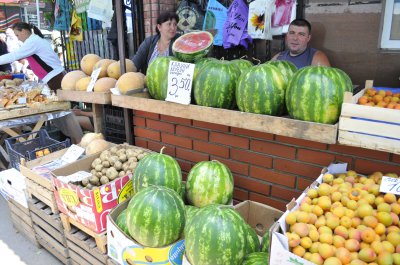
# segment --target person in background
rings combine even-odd
[[[311,38],[311,24],[307,20],[303,19],[295,19],[290,23],[288,31],[285,37],[286,50],[279,53],[274,56],[271,60],[285,60],[291,62],[296,65],[298,69],[308,66],[312,65],[323,66],[330,66],[330,63],[327,57],[323,52],[313,48],[309,46]]]
[[[20,48],[18,47],[21,47],[22,43],[23,42],[20,42],[14,33],[13,29],[11,28],[7,28],[6,32],[5,30],[6,38],[6,42],[8,50],[8,52],[12,52]],[[15,73],[21,73],[22,69],[23,69],[24,63],[21,59],[21,61],[15,60],[17,61],[11,62],[12,72]]]
[[[158,16],[157,21],[156,30],[157,34],[149,37],[142,42],[132,60],[136,68],[136,70],[146,74],[148,67],[153,60],[159,56],[172,56],[172,44],[179,36],[177,33],[177,25],[179,18],[176,13],[171,11],[172,12],[163,12]]]
[[[2,33],[1,35],[0,33],[0,56],[8,53],[8,50],[6,42],[6,34]],[[0,72],[12,72],[12,69],[11,64],[7,64],[3,65],[0,65]]]

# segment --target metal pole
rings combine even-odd
[[[39,0],[36,0],[36,4],[37,18],[37,26],[39,30],[41,29],[40,22],[40,15],[39,4]]]

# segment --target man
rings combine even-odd
[[[287,49],[275,55],[271,60],[284,60],[289,61],[295,64],[298,69],[311,65],[324,66],[330,66],[330,63],[327,57],[323,52],[310,47],[309,48],[309,43],[311,39],[311,25],[307,20],[303,19],[295,19],[290,23],[288,31],[285,38],[286,45]]]

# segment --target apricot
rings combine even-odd
[[[376,260],[379,265],[389,265],[393,264],[393,258],[391,254],[386,252],[383,252],[379,254]]]
[[[366,88],[366,94],[370,96],[373,96],[377,94],[377,91],[376,90],[372,88],[368,88],[367,90]]]
[[[391,225],[393,221],[390,214],[386,212],[378,212],[377,214],[377,218],[379,222],[383,224],[387,227]]]
[[[400,232],[396,232],[395,231],[388,233],[386,239],[387,237],[387,241],[388,241],[394,246],[400,245]]]
[[[376,234],[374,230],[372,228],[368,228],[364,230],[361,233],[361,238],[364,242],[369,243],[373,242],[375,238]]]
[[[294,233],[300,236],[300,237],[304,237],[308,236],[309,232],[309,228],[307,224],[303,223],[295,223],[295,224],[291,226],[291,228],[293,232]]]
[[[373,101],[375,104],[379,104],[378,103],[383,101],[383,96],[378,94],[378,95],[373,96]]]
[[[354,239],[351,238],[351,239],[346,240],[345,244],[345,248],[349,250],[351,252],[355,252],[359,250],[360,248],[360,242],[358,240]]]
[[[321,256],[322,258],[326,259],[330,257],[333,257],[335,253],[334,248],[330,245],[325,243],[321,243],[319,246],[318,252]]]
[[[365,105],[369,101],[367,96],[361,96],[358,100],[358,104]]]
[[[287,214],[285,218],[285,220],[288,225],[292,225],[296,223],[297,219],[296,214],[295,212],[291,212]]]
[[[390,193],[386,193],[384,196],[384,200],[385,202],[390,204],[396,202],[396,198],[395,194]]]
[[[299,245],[300,246],[297,246],[292,249],[292,253],[293,253],[298,256],[301,257],[303,257],[306,251],[303,247]]]
[[[314,263],[318,265],[322,265],[324,262],[324,260],[319,253],[312,253],[310,258],[308,259],[309,261]]]
[[[358,255],[360,260],[364,261],[365,262],[371,262],[375,261],[375,260],[377,256],[373,249],[369,248],[365,248],[360,250]]]
[[[360,218],[364,218],[365,216],[372,215],[373,213],[373,209],[371,205],[367,204],[363,204],[359,205],[359,206],[357,210],[357,213]]]
[[[326,265],[342,265],[342,263],[339,258],[335,257],[330,257],[326,259],[323,264]]]
[[[378,95],[380,95],[384,97],[385,95],[386,97],[386,91],[384,90],[379,90],[378,93]]]
[[[394,265],[400,265],[400,253],[395,253],[392,255],[393,259]]]

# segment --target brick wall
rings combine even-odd
[[[155,27],[156,29],[156,21],[159,14],[164,11],[175,11],[176,4],[175,0],[143,0],[144,19],[145,35],[147,37],[156,34]]]
[[[250,199],[284,210],[287,203],[293,198],[297,198],[305,188],[313,182],[320,174],[322,168],[334,161],[343,161],[348,163],[350,168],[360,173],[367,174],[377,171],[400,173],[400,156],[383,152],[339,145],[331,145],[276,135],[186,119],[139,111],[135,111],[133,120],[134,126],[135,144],[158,152],[162,146],[166,146],[164,152],[176,158],[182,169],[185,179],[189,171],[197,162],[202,161],[216,159],[226,164],[234,175],[235,183],[234,200],[239,201]]]

